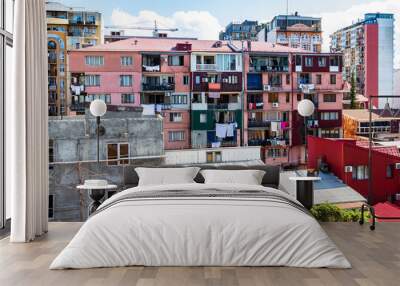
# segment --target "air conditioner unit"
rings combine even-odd
[[[349,173],[353,172],[353,167],[351,166],[345,166],[345,173]]]
[[[395,165],[395,169],[398,169],[396,170],[400,169],[400,163],[396,163]]]
[[[264,84],[263,89],[265,91],[271,91],[271,86],[267,84]]]
[[[278,108],[279,107],[279,103],[275,102],[276,103],[272,103],[272,107],[274,108]]]

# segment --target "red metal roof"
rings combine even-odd
[[[375,212],[377,216],[386,217],[391,217],[400,218],[400,207],[398,205],[390,203],[391,202],[386,202],[384,203],[379,203],[375,205],[374,206]],[[395,222],[400,222],[400,219],[398,220],[380,220],[378,221]]]

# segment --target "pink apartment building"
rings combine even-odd
[[[309,133],[321,137],[340,137],[342,133],[341,124],[342,99],[344,86],[341,74],[342,68],[342,58],[340,54],[322,54],[261,42],[244,43],[243,50],[241,42],[209,41],[186,39],[133,38],[70,52],[69,59],[72,82],[71,112],[83,112],[85,104],[97,97],[102,98],[110,105],[123,106],[142,106],[145,114],[160,114],[164,119],[164,149],[205,148],[218,146],[225,147],[244,145],[262,146],[262,156],[268,164],[278,164],[303,161],[304,156],[304,119],[297,114],[297,103],[307,97],[314,102],[317,108],[313,117],[307,121]],[[233,128],[233,130],[221,136],[221,128]],[[81,95],[76,95],[77,89]]]

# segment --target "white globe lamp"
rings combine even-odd
[[[107,110],[107,106],[103,100],[97,99],[95,100],[93,100],[90,105],[90,111],[92,115],[96,117],[100,117],[104,116]]]
[[[298,105],[298,111],[300,115],[304,117],[308,117],[312,115],[313,114],[315,110],[315,106],[313,102],[311,100],[305,99],[301,101],[300,102]]]

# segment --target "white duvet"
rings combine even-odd
[[[259,186],[223,184],[186,184],[134,188],[121,192],[103,203],[98,212],[87,221],[68,245],[51,264],[50,269],[108,267],[141,265],[148,266],[279,266],[349,268],[350,264],[320,226],[316,220],[306,213],[293,206],[277,201],[259,198],[211,197],[154,198],[134,200],[120,200],[136,192],[177,190],[204,191],[210,189],[235,191],[252,190],[265,191],[295,201],[288,195],[278,190]]]

